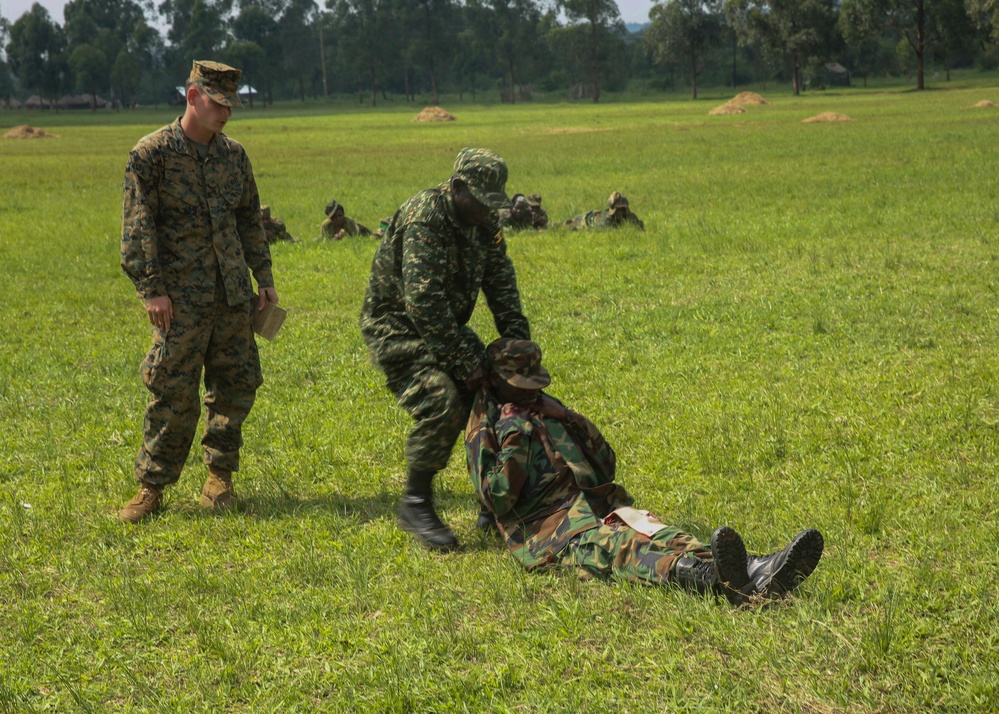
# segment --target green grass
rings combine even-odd
[[[120,526],[114,513],[134,492],[132,469],[146,396],[137,369],[149,343],[149,325],[118,263],[121,173],[131,145],[172,116],[165,109],[113,114],[0,114],[0,131],[28,122],[61,134],[54,140],[0,141],[0,256],[5,286],[0,325],[0,711],[385,711],[958,712],[999,710],[999,606],[996,601],[999,416],[997,110],[966,108],[982,98],[999,103],[995,85],[971,80],[923,93],[886,89],[766,94],[772,103],[733,117],[708,117],[713,100],[452,107],[457,123],[413,125],[413,106],[296,113],[296,106],[237,114],[229,128],[253,159],[262,198],[302,242],[272,246],[278,291],[290,315],[276,342],[260,344],[266,380],[245,431],[240,512],[215,519],[196,506],[204,471],[196,448],[162,515],[135,529]],[[438,481],[439,505],[466,547],[449,557],[427,553],[393,523],[408,422],[370,365],[356,326],[374,242],[316,242],[324,203],[334,196],[368,226],[414,192],[447,178],[458,148],[487,145],[509,160],[511,191],[539,192],[555,221],[601,205],[615,188],[626,194],[648,230],[586,235],[558,231],[508,236],[528,315],[555,379],[550,391],[595,419],[619,453],[619,477],[644,507],[706,539],[723,522],[740,530],[752,551],[769,551],[806,526],[822,529],[828,548],[818,570],[786,605],[744,611],[679,592],[523,573],[498,544],[474,531],[475,506],[459,449]],[[854,122],[804,125],[799,120],[823,111],[847,113]],[[484,307],[473,321],[486,340],[495,333]]]

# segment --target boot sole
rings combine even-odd
[[[419,531],[400,516],[397,521],[400,528],[414,536],[424,547],[437,552],[448,552],[456,550],[458,546],[457,540],[452,532],[437,530],[433,532],[442,534],[447,533],[451,539],[451,543],[437,543],[428,539],[424,533]]]
[[[815,570],[824,550],[824,539],[820,532],[814,529],[810,529],[796,535],[787,550],[786,559],[774,573],[770,581],[769,594],[777,596],[786,594],[795,588]]]
[[[718,528],[711,536],[711,549],[719,586],[729,601],[737,605],[745,602],[746,598],[742,591],[749,584],[750,580],[747,569],[748,565],[748,555],[741,537],[735,530],[726,526]]]

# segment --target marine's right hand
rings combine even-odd
[[[168,331],[173,317],[172,302],[169,296],[160,296],[151,298],[145,300],[145,308],[151,324],[157,328],[164,332]]]

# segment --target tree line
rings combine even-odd
[[[193,59],[215,59],[243,68],[244,81],[257,89],[255,103],[352,93],[372,107],[394,95],[415,102],[418,94],[437,104],[442,91],[473,99],[485,91],[508,102],[529,101],[533,92],[567,91],[571,98],[599,101],[602,91],[619,91],[635,80],[668,92],[687,85],[696,99],[698,84],[727,85],[789,81],[796,94],[807,87],[824,85],[831,62],[850,70],[854,83],[872,76],[907,75],[923,90],[927,67],[942,68],[948,75],[954,67],[995,68],[999,63],[999,0],[660,0],[639,32],[628,31],[613,0],[326,0],[322,8],[312,0],[161,0],[69,0],[60,26],[39,3],[13,21],[0,16],[0,100],[34,94],[54,102],[68,92],[107,96],[121,106],[168,102],[188,73]]]

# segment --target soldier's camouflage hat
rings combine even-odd
[[[243,108],[238,93],[242,71],[218,62],[203,60],[201,61],[194,61],[189,78],[190,83],[199,87],[213,100],[225,106]]]
[[[522,204],[529,208],[530,204],[524,194],[519,193],[512,196],[511,201],[513,205]]]
[[[537,194],[531,194],[526,196],[526,199],[529,205],[533,207],[538,207],[541,205],[542,199],[541,195]]]
[[[512,386],[523,389],[540,389],[549,385],[551,381],[550,373],[541,365],[542,353],[540,347],[532,341],[508,338],[500,338],[489,344],[486,352],[487,362],[491,370]]]
[[[453,177],[464,181],[472,194],[478,201],[495,210],[510,207],[511,202],[505,191],[508,174],[506,163],[499,155],[486,149],[464,148],[459,152],[454,165]]]
[[[337,209],[344,211],[342,204],[335,200],[331,200],[325,207],[325,213],[327,217],[331,217],[335,213]]]
[[[618,208],[627,208],[629,205],[628,199],[617,191],[615,191],[608,197],[608,206],[610,209],[609,214],[613,215]]]

